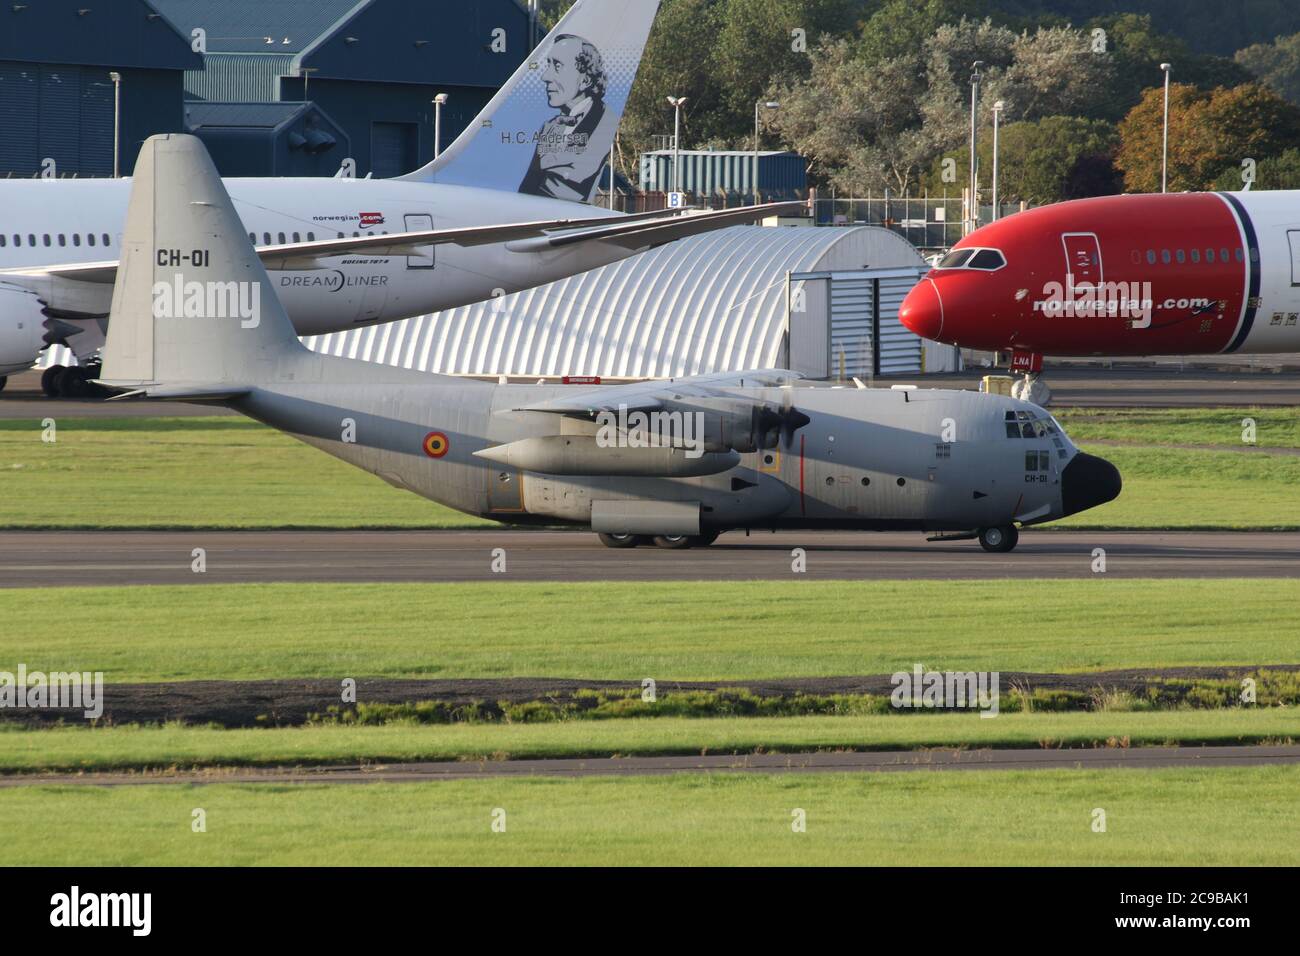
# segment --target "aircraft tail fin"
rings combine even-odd
[[[180,394],[189,389],[211,395],[221,391],[213,386],[249,384],[271,377],[276,363],[287,354],[303,350],[203,143],[191,135],[167,134],[150,137],[143,146],[135,170],[103,358],[101,382],[116,387],[149,390],[149,386],[168,386],[161,390]]]
[[[623,113],[660,0],[578,0],[460,136],[436,161],[400,179],[479,187],[589,203],[594,196]]]

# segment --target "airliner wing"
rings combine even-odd
[[[651,248],[686,237],[734,225],[759,221],[771,217],[795,214],[808,208],[803,202],[776,203],[703,213],[671,220],[623,224],[602,224],[591,228],[512,241],[506,247],[513,252],[535,252],[561,248],[584,242],[598,242],[616,245],[633,251]]]
[[[554,220],[353,237],[257,247],[257,253],[268,270],[309,270],[321,267],[319,260],[351,255],[382,257],[419,255],[422,248],[442,244],[473,246],[505,242],[516,252],[540,252],[588,241],[611,243],[631,249],[649,248],[680,238],[803,208],[801,203],[780,203],[682,216],[685,210],[657,211],[623,216]],[[0,270],[0,276],[52,277],[91,283],[111,284],[116,278],[117,261],[102,261],[22,267]]]

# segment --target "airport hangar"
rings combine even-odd
[[[401,321],[304,339],[310,347],[325,353],[443,374],[517,377],[526,379],[589,376],[611,379],[659,378],[754,368],[789,368],[813,379],[840,379],[956,370],[954,349],[918,338],[898,322],[898,309],[906,294],[929,267],[910,243],[893,231],[877,227],[801,227],[739,226],[681,240],[564,280],[481,303]]]
[[[332,176],[347,157],[355,160],[357,176],[387,177],[403,174],[432,160],[436,94],[449,94],[441,116],[444,147],[473,119],[529,52],[536,27],[522,0],[475,0],[473,4],[411,3],[401,0],[316,0],[309,4],[268,3],[263,0],[45,0],[5,8],[0,48],[0,176],[41,176],[46,159],[55,160],[57,176],[112,176],[115,114],[120,127],[119,170],[129,176],[144,139],[156,133],[191,132],[203,141],[224,176]]]

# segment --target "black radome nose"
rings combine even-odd
[[[1068,463],[1062,474],[1062,493],[1063,515],[1068,516],[1095,507],[1113,500],[1119,495],[1122,487],[1121,475],[1113,464],[1102,458],[1079,452]]]

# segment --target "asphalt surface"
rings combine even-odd
[[[495,761],[465,761],[341,766],[313,768],[216,769],[185,772],[30,774],[0,776],[0,788],[39,785],[86,785],[107,786],[238,783],[414,783],[447,780],[497,778],[565,778],[657,776],[685,773],[732,774],[834,773],[900,772],[924,770],[1150,769],[1200,767],[1238,767],[1300,764],[1300,746],[1161,747],[1135,748],[905,751],[554,759]]]
[[[1300,372],[1290,365],[1279,371],[1231,367],[1223,369],[1190,368],[1183,370],[1164,364],[1147,368],[1047,368],[1045,380],[1053,391],[1052,407],[1142,407],[1281,406],[1300,405]],[[219,407],[168,402],[46,399],[39,390],[39,373],[29,372],[10,377],[8,386],[0,395],[0,419],[41,419],[45,417],[91,418],[205,416],[237,414]],[[903,383],[924,387],[976,389],[984,374],[1006,374],[995,369],[972,368],[954,375],[919,375],[874,379],[877,387]]]
[[[1105,549],[1107,576],[1154,578],[1300,577],[1300,534],[1211,532],[1025,532],[1012,554],[988,554],[974,541],[927,543],[921,533],[790,532],[723,535],[713,547],[674,551],[645,546],[627,550],[608,550],[589,532],[488,530],[480,531],[90,532],[86,531],[0,532],[0,587],[277,582],[605,581],[688,580],[1074,578],[1092,577],[1095,548]],[[806,549],[806,572],[796,575],[792,570],[792,549]],[[192,570],[194,548],[205,549],[206,572]],[[505,572],[491,571],[496,548],[505,551]]]

